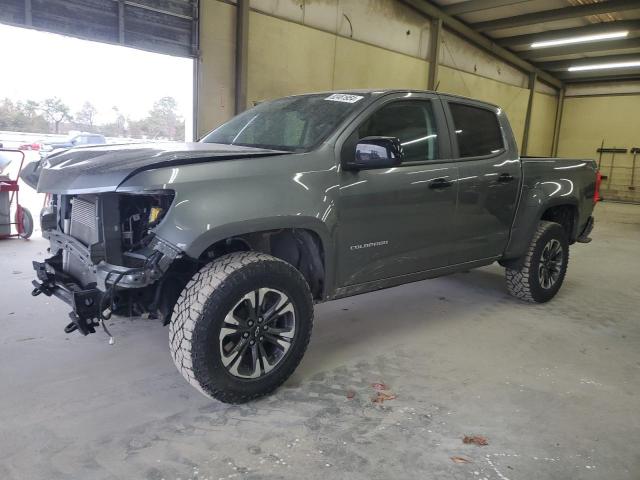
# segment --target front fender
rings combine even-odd
[[[219,225],[212,229],[204,232],[200,235],[189,245],[184,250],[186,254],[193,258],[198,258],[212,245],[220,241],[228,238],[256,232],[284,229],[304,229],[312,231],[317,234],[322,243],[323,250],[328,258],[334,258],[332,257],[334,247],[330,231],[325,223],[315,217],[299,216],[277,216],[265,218],[259,218]]]
[[[136,174],[118,187],[119,192],[141,192],[161,189],[174,191],[174,200],[160,225],[155,229],[155,233],[193,258],[198,258],[209,247],[220,240],[249,233],[287,228],[307,229],[316,233],[322,242],[326,258],[333,258],[333,234],[336,223],[336,168],[332,154],[319,150],[314,152],[258,159],[237,159],[206,164],[193,164],[149,170]]]

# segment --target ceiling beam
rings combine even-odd
[[[529,0],[466,0],[458,3],[442,6],[442,10],[447,14],[452,15],[456,15],[473,12],[497,8],[499,7],[517,4],[525,2]]]
[[[635,49],[640,47],[640,38],[631,38],[622,40],[604,40],[593,42],[535,49],[518,52],[522,58],[530,60],[550,59],[560,57],[590,53],[592,54],[601,52],[604,55],[617,50]]]
[[[527,45],[537,42],[555,40],[579,36],[588,35],[609,33],[623,30],[635,31],[640,30],[640,20],[625,20],[621,21],[604,22],[585,26],[552,30],[544,32],[536,33],[507,37],[496,39],[496,43],[505,47],[515,47]]]
[[[551,75],[519,57],[515,54],[500,46],[487,37],[477,32],[462,22],[449,15],[445,14],[442,10],[426,0],[400,0],[405,4],[409,5],[417,11],[433,19],[441,19],[443,23],[446,27],[460,35],[472,43],[491,53],[502,60],[530,73],[536,73],[539,79],[557,88],[562,87],[562,82]]]
[[[537,24],[573,18],[623,11],[638,8],[638,0],[610,0],[604,2],[585,4],[525,14],[476,23],[472,24],[474,29],[482,32]]]
[[[574,66],[581,66],[605,63],[616,63],[636,61],[640,61],[640,53],[635,54],[613,55],[614,56],[609,55],[601,57],[592,57],[577,59],[552,62],[539,63],[538,66],[548,71],[567,71],[568,68]]]

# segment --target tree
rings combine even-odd
[[[38,132],[43,133],[48,132],[48,123],[40,114],[38,110],[38,103],[32,100],[13,102],[10,99],[6,98],[0,101],[0,130],[4,130],[28,132]]]
[[[57,97],[47,99],[43,102],[42,107],[45,117],[55,125],[55,133],[58,134],[60,125],[64,120],[72,120],[69,107],[65,104]]]
[[[184,124],[181,117],[177,112],[178,108],[176,100],[172,97],[164,97],[155,102],[153,107],[148,116],[144,121],[146,128],[142,127],[151,138],[184,139]]]
[[[97,110],[95,106],[89,102],[85,101],[81,109],[76,113],[75,117],[77,123],[83,126],[86,126],[92,129],[94,125],[95,116],[97,112]]]
[[[31,120],[32,120],[39,115],[39,103],[33,100],[27,100],[23,103],[22,108],[26,116]]]

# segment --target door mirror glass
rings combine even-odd
[[[379,137],[366,137],[359,140],[356,145],[354,158],[345,164],[348,169],[364,169],[387,168],[401,165],[403,157],[403,151],[399,139],[394,137]]]

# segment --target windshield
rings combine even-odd
[[[337,126],[368,94],[315,94],[283,98],[263,103],[240,114],[205,136],[200,142],[215,143],[290,151],[307,151],[322,142]]]

